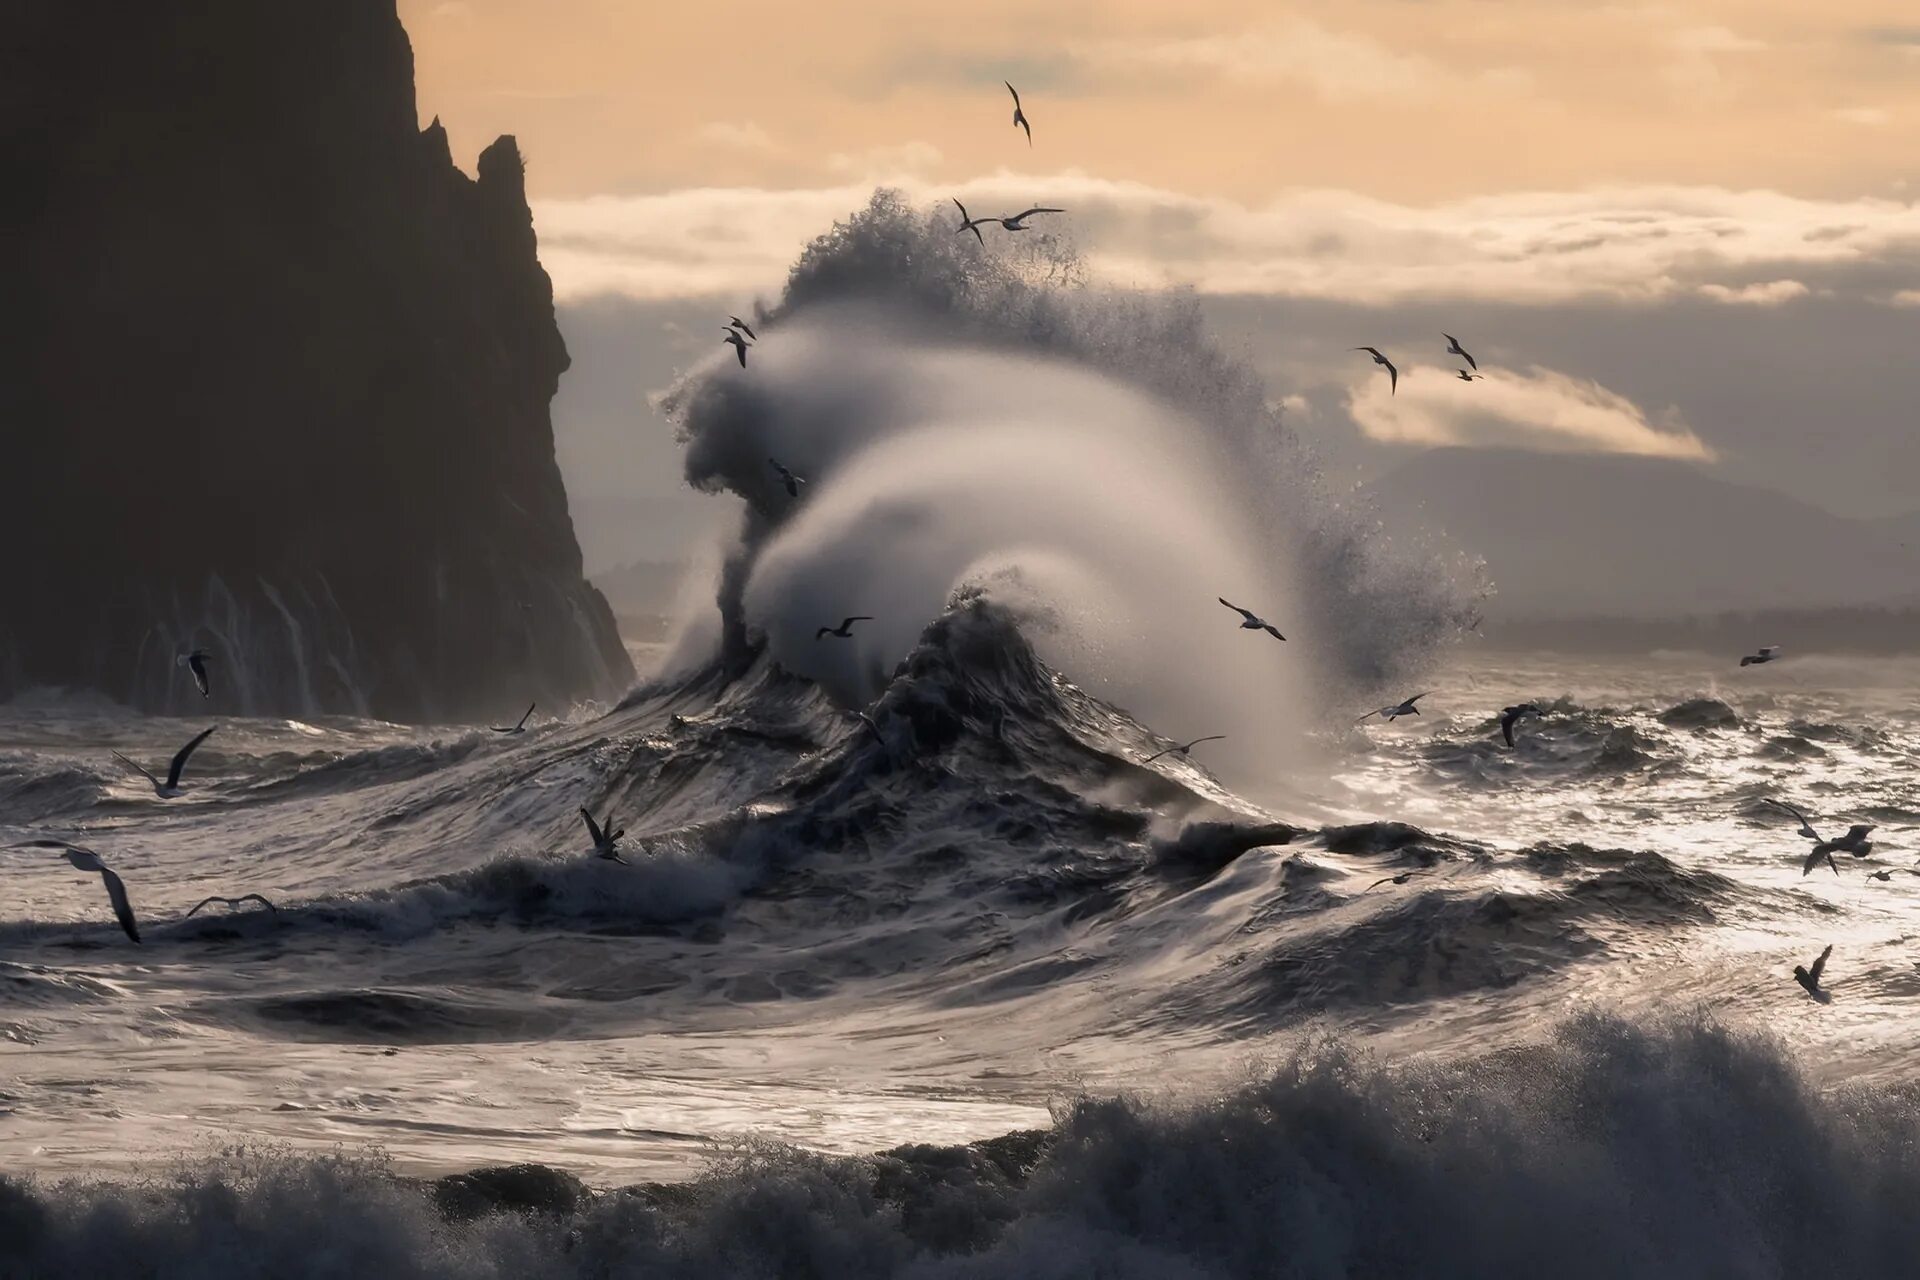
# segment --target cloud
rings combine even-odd
[[[827,158],[827,167],[832,172],[853,177],[896,181],[905,176],[920,176],[939,165],[944,157],[938,148],[927,142],[915,140],[902,144],[878,147],[854,153],[835,152]]]
[[[1394,203],[1343,191],[1303,189],[1258,206],[1191,196],[1069,170],[1048,175],[1001,173],[937,189],[911,174],[861,175],[868,180],[806,189],[696,188],[655,195],[540,201],[535,209],[544,260],[563,298],[607,292],[658,298],[775,288],[800,247],[867,201],[873,180],[887,181],[932,206],[955,194],[975,209],[1016,208],[1037,189],[1071,211],[1067,223],[1099,277],[1145,288],[1181,284],[1209,293],[1267,295],[1388,306],[1419,300],[1470,299],[1543,306],[1578,300],[1642,306],[1689,297],[1772,306],[1846,287],[1848,272],[1873,275],[1858,286],[1880,299],[1902,287],[1920,287],[1920,205],[1885,199],[1826,200],[1710,187],[1640,186],[1564,192],[1515,192],[1426,205]]]
[[[1783,279],[1762,283],[1757,283],[1734,287],[1711,283],[1701,285],[1699,291],[1705,297],[1724,304],[1768,307],[1777,306],[1808,295],[1810,291],[1806,285],[1792,279]]]
[[[1373,375],[1347,394],[1347,413],[1366,436],[1377,441],[1435,446],[1523,447],[1546,451],[1621,454],[1708,461],[1715,453],[1671,412],[1665,425],[1655,425],[1634,402],[1595,383],[1536,366],[1524,372],[1490,371],[1484,380],[1466,383],[1430,367],[1403,373],[1397,395],[1390,392],[1387,378]]]
[[[1672,33],[1667,40],[1671,47],[1681,52],[1705,54],[1753,52],[1768,49],[1766,42],[1741,36],[1725,27],[1716,25],[1684,28]]]
[[[1127,74],[1150,72],[1226,78],[1250,84],[1292,83],[1307,88],[1326,101],[1339,103],[1370,99],[1406,99],[1451,90],[1470,80],[1423,55],[1397,52],[1368,35],[1330,30],[1308,20],[1296,19],[1235,33],[1169,39],[1133,38],[1091,42],[1074,50],[1077,57],[1103,70]]]
[[[750,121],[732,122],[716,121],[702,125],[695,135],[700,142],[733,150],[751,152],[771,152],[778,148],[773,137],[757,123]]]

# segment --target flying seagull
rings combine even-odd
[[[1242,617],[1241,629],[1256,630],[1264,630],[1281,641],[1287,639],[1275,627],[1250,611],[1233,604],[1222,598],[1217,598],[1221,604],[1239,613]]]
[[[1031,126],[1023,111],[1019,95],[1010,82],[1004,82],[1013,98],[1014,106],[1013,124],[1020,127],[1025,131],[1030,148],[1032,144]]]
[[[94,850],[62,841],[45,839],[26,842],[14,847],[57,849],[63,851],[70,864],[77,869],[84,871],[96,871],[100,873],[116,918],[122,929],[133,942],[140,943],[137,921],[123,881]]]
[[[1418,870],[1411,870],[1378,880],[1368,886],[1366,891],[1370,892],[1374,888],[1387,884],[1403,885],[1413,878],[1423,873]]]
[[[1829,943],[1809,968],[1796,965],[1793,972],[1794,978],[1811,997],[1824,1003],[1831,998],[1821,987],[1820,980],[1833,947]]]
[[[1360,723],[1377,715],[1391,722],[1401,716],[1412,715],[1416,716],[1421,714],[1416,705],[1419,700],[1430,693],[1423,693],[1412,696],[1393,706],[1385,707],[1361,717],[1356,723]]]
[[[1484,380],[1485,376],[1463,370],[1457,370],[1456,377],[1460,380],[1470,382],[1476,380]]]
[[[1443,333],[1448,343],[1447,354],[1461,356],[1473,370],[1477,372],[1477,360],[1461,346],[1457,338]]]
[[[795,498],[799,496],[800,487],[807,481],[793,472],[770,456],[768,460],[770,466],[778,473],[789,496]]]
[[[171,799],[183,793],[179,783],[182,772],[189,757],[194,751],[219,726],[214,726],[204,731],[192,739],[172,757],[165,782],[161,782],[156,776],[145,768],[117,752],[112,753],[117,760],[146,778],[160,798]]]
[[[617,843],[624,834],[624,828],[608,830],[598,824],[590,811],[583,807],[579,810],[593,841],[595,857],[624,864],[625,860],[618,855]],[[612,825],[612,814],[609,810],[608,827]]]
[[[867,730],[880,745],[884,747],[887,745],[886,740],[875,720],[865,712],[858,712],[856,714]]]
[[[1742,656],[1740,660],[1740,666],[1744,668],[1750,665],[1764,664],[1778,659],[1780,655],[1780,646],[1776,645],[1762,646],[1755,654]]]
[[[1920,871],[1916,871],[1910,868],[1895,868],[1869,871],[1866,875],[1868,879],[1884,882],[1890,881],[1896,871],[1903,871],[1909,874],[1920,875]]]
[[[984,248],[984,239],[979,230],[980,226],[989,223],[1000,223],[1004,226],[1002,218],[985,217],[978,219],[971,218],[964,205],[956,198],[952,198],[962,216],[962,222],[956,230],[957,235],[971,230]]]
[[[729,327],[741,331],[750,340],[757,340],[757,335],[751,327],[739,317],[730,315],[730,322]]]
[[[527,722],[538,703],[531,704],[515,726],[508,727],[502,726],[492,726],[493,732],[510,735],[516,735],[524,733]]]
[[[729,328],[722,331],[726,335],[723,341],[735,347],[740,367],[744,369],[747,363],[747,354],[748,344],[739,331]]]
[[[257,902],[277,915],[277,907],[261,894],[249,893],[238,897],[228,897],[215,895],[205,898],[186,914],[190,918],[209,905],[216,902],[224,904],[230,909],[236,909],[248,902]]]
[[[1382,366],[1390,373],[1390,394],[1397,394],[1397,369],[1387,357],[1371,346],[1355,347],[1354,350],[1368,352],[1376,364]]]
[[[823,626],[818,628],[816,635],[816,641],[830,635],[842,638],[851,638],[851,633],[852,624],[858,621],[873,620],[872,616],[864,615],[847,616],[837,628]]]
[[[1528,703],[1504,708],[1500,718],[1500,727],[1506,744],[1510,749],[1515,746],[1513,731],[1514,725],[1521,719],[1528,716],[1541,717],[1544,713],[1536,704]]]
[[[206,663],[210,655],[209,651],[197,648],[177,659],[177,664],[188,668],[201,695],[205,698],[210,696],[209,678]]]
[[[1803,877],[1824,859],[1837,876],[1839,872],[1830,855],[1835,852],[1844,852],[1861,859],[1871,854],[1874,845],[1869,835],[1877,828],[1872,824],[1853,824],[1844,835],[1827,841],[1812,827],[1806,814],[1795,806],[1782,801],[1766,798],[1761,802],[1789,814],[1800,821],[1798,834],[1813,841],[1814,845],[1804,864]]]
[[[1175,753],[1185,756],[1190,756],[1192,749],[1197,745],[1206,741],[1223,740],[1227,735],[1212,735],[1206,737],[1202,737],[1183,744],[1178,744],[1156,753],[1143,760],[1141,764],[1149,764],[1164,756]]]
[[[1020,232],[1030,229],[1025,224],[1025,219],[1041,214],[1051,214],[1064,213],[1065,209],[1049,207],[1032,207],[1020,213],[998,219],[1004,230],[1011,232]]]

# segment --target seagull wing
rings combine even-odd
[[[111,868],[101,865],[100,872],[116,918],[122,928],[133,942],[140,943],[140,938],[136,918],[123,881]]]
[[[582,806],[579,811],[584,820],[596,848],[604,843],[604,838],[602,829],[595,820],[591,812]]]
[[[115,759],[141,775],[154,785],[159,785],[156,777],[142,766],[114,750],[112,754]]]
[[[1065,213],[1064,209],[1048,207],[1033,207],[1013,217],[1012,221],[1020,221],[1039,214],[1056,213]]]
[[[1270,624],[1264,624],[1263,629],[1277,639],[1284,641],[1286,637],[1278,631],[1279,630]]]
[[[1500,725],[1506,745],[1511,749],[1515,744],[1513,733],[1513,727],[1518,718],[1518,713],[1504,713],[1500,719]]]
[[[1256,620],[1256,616],[1250,611],[1227,601],[1223,598],[1217,597],[1220,603],[1241,615],[1245,621],[1251,622]]]
[[[187,664],[198,689],[203,697],[209,697],[210,693],[208,676],[203,655],[196,651],[188,657]]]
[[[1397,394],[1397,369],[1391,362],[1383,357],[1381,361],[1389,371],[1390,377],[1390,394]]]
[[[166,784],[169,789],[177,787],[181,775],[188,758],[201,743],[216,730],[218,726],[214,726],[202,732],[187,743],[171,760]]]
[[[1142,762],[1142,764],[1150,764],[1159,759],[1179,749],[1175,747],[1165,749],[1147,757]]]
[[[873,620],[872,616],[868,615],[856,615],[845,618],[841,624],[841,631],[850,630],[852,624],[858,621],[869,620]]]
[[[1195,745],[1209,741],[1224,740],[1228,735],[1211,735],[1204,737],[1198,738],[1186,744],[1182,751],[1190,752]]]
[[[1828,944],[1809,969],[1808,976],[1815,985],[1819,983],[1825,966],[1833,949],[1832,944]]]
[[[523,728],[538,704],[536,703],[530,705],[517,724],[515,728]]]
[[[816,632],[816,641],[823,638],[827,635],[831,633],[833,629],[825,626],[820,626]]]
[[[1017,111],[1021,110],[1021,102],[1017,91],[1008,81],[1003,81],[1012,96]]]
[[[1800,822],[1799,834],[1817,841],[1822,838],[1812,829],[1807,815],[1797,807],[1789,803],[1771,798],[1762,798],[1762,803],[1789,813]]]
[[[732,324],[746,334],[749,339],[757,340],[757,335],[751,327],[737,316],[730,316],[730,320]]]
[[[1877,828],[1872,824],[1857,824],[1850,827],[1845,838],[1850,843],[1860,841]]]
[[[1374,882],[1367,887],[1367,892],[1382,885],[1397,882],[1398,876],[1382,878]]]

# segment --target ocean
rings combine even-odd
[[[1798,654],[1743,670],[1735,653],[1651,652],[1629,659],[1501,650],[1484,568],[1434,542],[1400,543],[1323,482],[1242,362],[1210,345],[1188,299],[1108,294],[1079,282],[1059,244],[1010,261],[964,254],[949,230],[885,197],[804,255],[743,370],[726,350],[668,393],[693,486],[732,495],[743,515],[655,671],[616,705],[537,712],[523,735],[322,715],[144,718],[96,695],[42,689],[0,708],[0,845],[57,837],[94,847],[127,883],[142,941],[117,926],[100,880],[50,850],[10,848],[0,924],[0,1276],[1107,1277],[1908,1276],[1920,1265],[1917,922],[1920,918],[1920,658]],[[1872,823],[1872,853],[1801,871],[1809,845],[1768,797],[1799,804],[1824,836]],[[109,752],[156,766],[210,724],[178,798],[161,800]],[[624,829],[623,863],[595,858],[580,809]],[[1273,618],[1287,639],[1242,629],[1220,596]],[[1821,1003],[1791,976],[1831,944]],[[1526,701],[1542,710],[1501,741],[1500,709]],[[1419,692],[1419,717],[1359,717]],[[803,478],[789,496],[769,459]]]

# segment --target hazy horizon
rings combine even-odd
[[[521,140],[542,250],[576,362],[556,405],[562,460],[592,566],[680,554],[720,518],[680,483],[677,451],[644,397],[711,354],[712,320],[776,295],[798,249],[887,185],[930,207],[957,196],[977,211],[1037,199],[1072,210],[1053,230],[1083,253],[1098,285],[1197,290],[1220,340],[1254,366],[1338,479],[1376,479],[1419,450],[1445,444],[1663,456],[1842,515],[1885,519],[1920,511],[1920,437],[1909,425],[1920,377],[1905,351],[1920,325],[1920,211],[1898,140],[1920,125],[1920,30],[1899,6],[1692,3],[1531,13],[1523,25],[1492,3],[1254,6],[1215,0],[1169,17],[1152,4],[1053,7],[1041,15],[1002,0],[897,26],[872,4],[832,3],[726,23],[587,0],[405,0],[424,121],[440,115],[463,163],[498,132]],[[1453,381],[1439,332],[1457,333],[1495,377],[1468,387]],[[1404,371],[1397,396],[1351,346],[1383,347]],[[1003,77],[1020,85],[1036,132],[1031,149],[1012,126]],[[673,67],[725,67],[712,92],[686,93]]]

